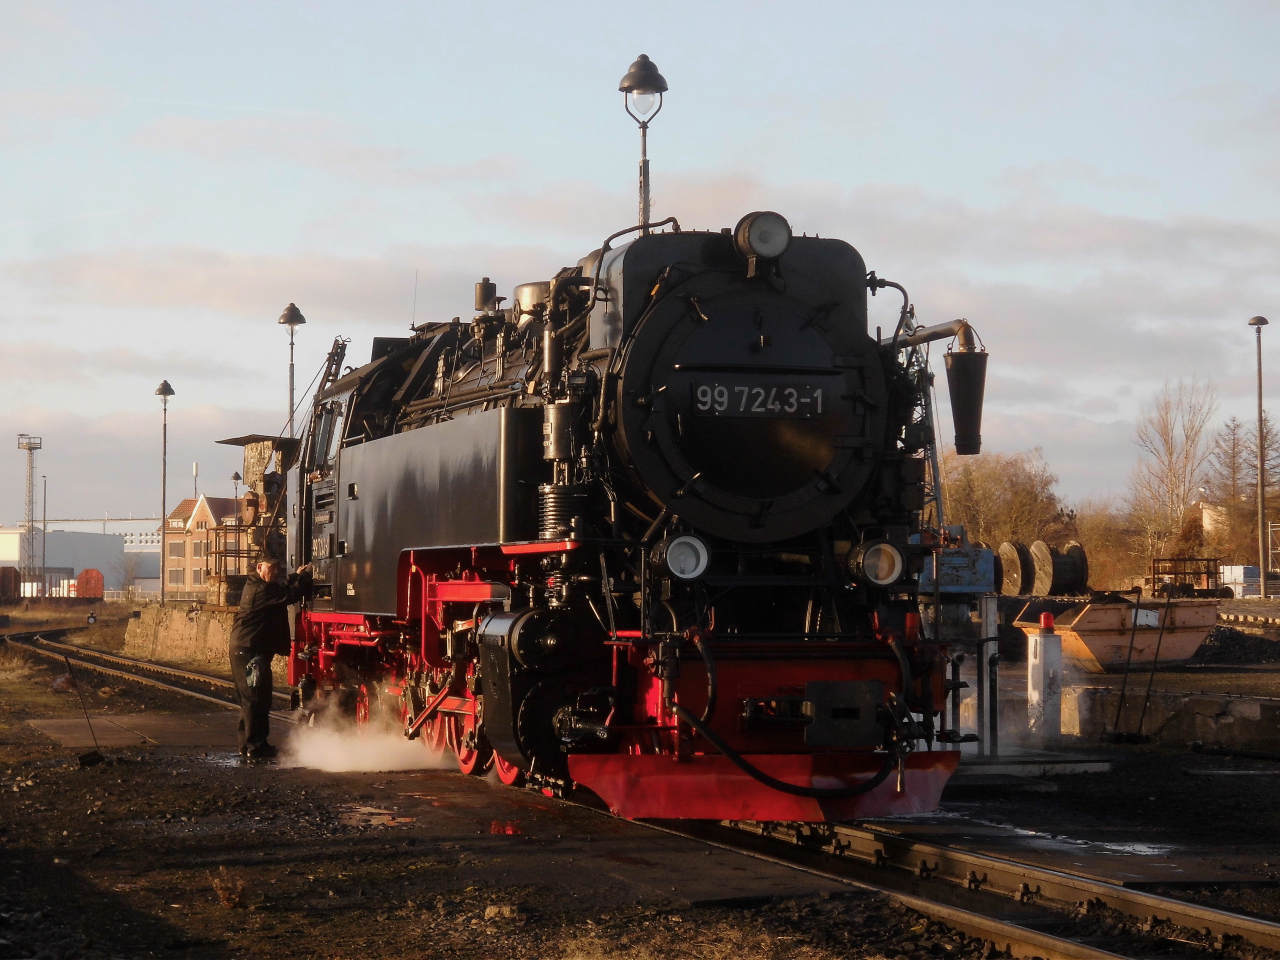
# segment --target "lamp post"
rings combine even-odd
[[[1262,327],[1268,324],[1267,318],[1260,316],[1255,316],[1248,321],[1249,325],[1255,328],[1257,349],[1257,473],[1257,496],[1259,552],[1260,599],[1265,600],[1268,595],[1268,535],[1265,504],[1265,446],[1262,375],[1262,352],[1261,337]]]
[[[42,594],[47,591],[47,559],[46,555],[47,543],[47,476],[42,474],[42,531],[41,554],[41,574]]]
[[[162,400],[162,470],[161,527],[160,544],[161,548],[160,569],[160,605],[165,605],[167,570],[165,531],[167,524],[167,407],[168,399],[176,393],[167,380],[163,380],[154,393]]]
[[[239,483],[241,482],[242,478],[238,471],[232,473],[231,479],[233,483],[234,491],[234,496],[237,502],[239,498],[238,489]]]
[[[642,53],[621,80],[619,90],[624,93],[624,109],[639,125],[641,136],[641,154],[639,174],[639,203],[640,225],[647,235],[650,216],[650,193],[649,166],[647,156],[647,132],[649,124],[662,108],[663,95],[668,89],[668,85],[653,62]]]
[[[289,370],[289,410],[288,421],[290,438],[294,438],[294,390],[295,384],[294,347],[296,327],[305,323],[305,318],[294,303],[289,303],[277,322],[289,327],[289,347],[290,351]]]

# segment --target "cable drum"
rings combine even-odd
[[[1031,545],[1030,553],[1035,569],[1033,596],[1063,596],[1083,593],[1087,590],[1088,578],[1088,567],[1086,554],[1081,544],[1071,540],[1062,551],[1042,541],[1036,541]]]
[[[1036,569],[1029,549],[1024,543],[1007,541],[1000,545],[998,552],[1002,573],[1000,593],[1005,596],[1027,596],[1031,594],[1035,583]]]

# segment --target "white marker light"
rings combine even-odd
[[[669,539],[658,547],[656,561],[673,576],[682,580],[694,580],[701,576],[707,568],[709,561],[709,549],[699,538],[689,535],[683,535]]]
[[[890,543],[882,541],[876,541],[857,548],[850,554],[850,569],[854,577],[870,585],[881,587],[890,586],[900,579],[905,569],[905,561],[900,551]]]

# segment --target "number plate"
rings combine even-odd
[[[767,385],[751,385],[710,382],[696,382],[691,385],[692,411],[695,416],[726,417],[762,417],[807,418],[822,415],[833,399],[831,387],[819,387],[801,383],[774,383]]]

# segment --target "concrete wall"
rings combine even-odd
[[[172,604],[162,607],[156,602],[144,607],[139,618],[128,621],[123,654],[128,657],[190,666],[194,669],[206,669],[211,665],[220,673],[226,674],[228,660],[228,642],[235,614],[230,612],[211,612],[203,609],[192,610],[190,604]],[[273,674],[278,688],[287,682],[286,658],[277,656],[273,662]]]
[[[1211,695],[1153,691],[1141,731],[1158,740],[1181,744],[1199,741],[1209,746],[1280,753],[1280,700],[1226,695]],[[1118,690],[1099,687],[1072,687],[1063,691],[1062,733],[1093,739],[1113,729],[1119,697]],[[1143,692],[1126,694],[1119,727],[1124,732],[1137,732],[1143,705]]]

